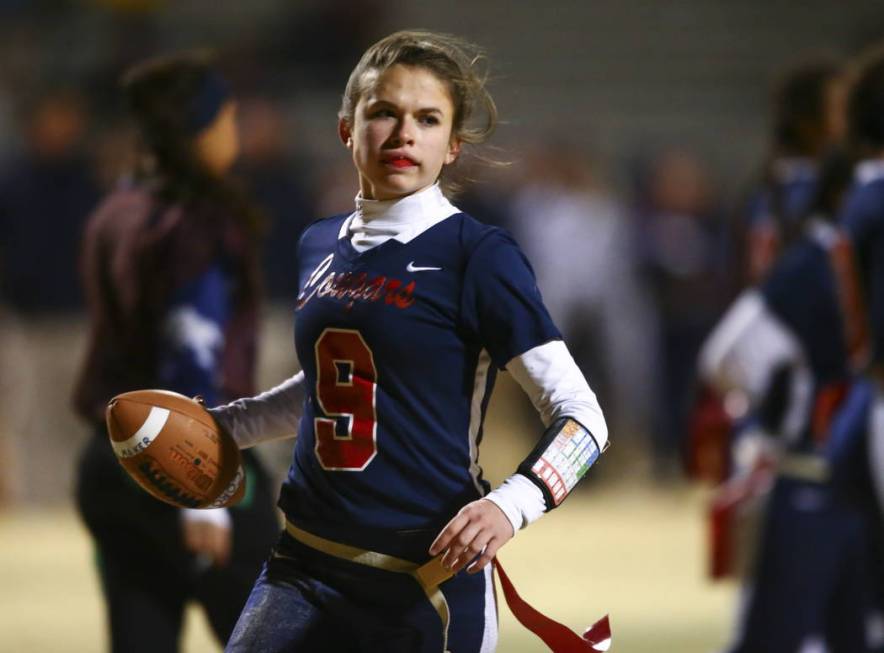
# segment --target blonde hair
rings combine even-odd
[[[427,69],[446,85],[453,105],[452,138],[464,144],[475,145],[485,142],[495,130],[498,120],[496,104],[486,87],[487,78],[486,59],[480,48],[458,37],[447,34],[416,30],[406,30],[391,34],[368,48],[352,71],[346,86],[338,116],[349,125],[353,124],[357,104],[377,75],[367,75],[372,72],[379,74],[396,64]],[[449,181],[446,186],[451,190],[452,185]]]

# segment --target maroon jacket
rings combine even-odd
[[[87,420],[101,423],[108,400],[121,392],[158,386],[156,369],[158,333],[170,295],[177,288],[200,275],[221,257],[234,271],[233,314],[225,334],[219,394],[226,399],[254,394],[257,317],[257,265],[255,249],[244,228],[228,212],[207,206],[164,205],[144,186],[127,184],[108,195],[90,217],[84,235],[81,264],[83,281],[90,313],[90,333],[87,353],[73,395],[75,409]]]

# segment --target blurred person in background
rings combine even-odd
[[[844,85],[841,68],[830,60],[809,60],[781,77],[773,93],[772,147],[764,181],[750,204],[747,225],[747,276],[755,281],[734,303],[703,349],[700,376],[732,399],[739,394],[746,411],[723,434],[723,467],[733,473],[713,500],[712,576],[737,575],[745,579],[735,638],[729,652],[798,652],[817,645],[831,652],[868,650],[864,619],[870,611],[866,525],[860,512],[845,499],[829,458],[832,443],[840,440],[844,422],[855,409],[849,396],[856,391],[855,372],[861,368],[867,348],[866,332],[850,244],[834,223],[851,176],[851,162],[845,152],[833,148],[844,135]],[[735,554],[727,554],[735,542],[741,542]]]
[[[496,218],[513,231],[532,263],[547,307],[573,349],[575,358],[606,406],[610,406],[611,419],[618,432],[646,434],[649,426],[647,408],[652,400],[654,379],[647,371],[654,368],[654,314],[648,298],[637,277],[637,256],[626,209],[602,184],[587,154],[560,138],[552,137],[546,144],[533,146],[525,159],[523,181],[511,194],[507,215]]]
[[[83,304],[77,273],[77,247],[86,218],[98,199],[99,192],[90,161],[83,148],[89,124],[89,113],[84,99],[74,90],[55,90],[39,94],[26,108],[25,145],[22,152],[0,163],[0,226],[4,235],[0,249],[0,293],[10,307],[28,313],[80,309]]]
[[[785,72],[776,83],[771,98],[772,118],[770,148],[760,187],[753,192],[741,218],[745,252],[745,273],[750,283],[756,283],[762,279],[777,257],[779,246],[809,209],[816,192],[820,161],[837,144],[843,140],[845,129],[845,115],[844,110],[845,86],[842,67],[837,60],[826,58],[806,60]]]
[[[719,494],[719,502],[729,502],[733,514],[746,512],[749,500],[762,495],[766,500],[756,542],[749,540],[756,550],[746,569],[747,575],[731,653],[799,653],[817,645],[832,653],[866,652],[866,617],[870,608],[868,585],[869,565],[864,519],[859,511],[845,499],[828,458],[832,443],[841,438],[842,422],[854,409],[847,399],[868,347],[849,240],[834,224],[843,192],[850,180],[850,160],[842,154],[832,154],[819,174],[813,199],[779,239],[780,253],[761,282],[741,294],[704,345],[700,365],[702,377],[724,393],[740,393],[746,397],[752,419],[751,431],[740,434],[736,447],[737,471]],[[715,543],[725,551],[735,536],[752,537],[725,527]]]
[[[649,158],[639,179],[635,221],[643,279],[651,293],[658,326],[659,363],[651,373],[657,375],[652,437],[656,473],[665,478],[676,474],[685,440],[697,353],[703,340],[727,304],[732,284],[729,261],[732,255],[727,239],[727,230],[720,215],[715,189],[706,164],[695,153],[682,149],[666,149]]]
[[[243,452],[248,481],[245,499],[236,507],[217,510],[180,510],[154,499],[135,484],[117,461],[105,431],[104,410],[113,395],[138,388],[164,388],[217,403],[253,391],[259,294],[257,245],[260,217],[228,175],[237,155],[236,106],[227,84],[203,53],[189,53],[145,62],[127,72],[122,86],[139,134],[141,147],[136,172],[107,195],[89,219],[83,250],[83,271],[91,318],[89,344],[74,395],[76,411],[95,428],[78,464],[77,505],[97,547],[101,583],[107,605],[112,651],[177,651],[185,606],[190,599],[201,602],[218,642],[226,642],[279,527],[269,480],[254,452]]]
[[[770,106],[770,145],[760,182],[739,209],[734,232],[742,253],[735,276],[738,286],[746,283],[750,286],[762,283],[778,258],[782,245],[794,240],[805,227],[805,220],[817,199],[820,168],[825,157],[843,140],[845,129],[844,104],[845,85],[842,66],[832,58],[810,58],[790,68],[779,76],[772,91]],[[739,447],[741,439],[752,440],[756,416],[746,414],[744,404],[739,401],[728,404],[710,388],[701,384],[696,387],[689,428],[689,442],[686,453],[689,473],[698,478],[720,482],[732,471],[739,473],[745,469],[733,469],[732,446]]]
[[[848,143],[855,163],[853,183],[845,198],[840,215],[840,223],[850,236],[856,253],[862,297],[867,310],[870,335],[870,348],[865,377],[867,382],[849,397],[854,407],[850,420],[845,419],[842,437],[838,441],[833,454],[836,473],[842,478],[851,498],[867,516],[874,566],[872,577],[876,612],[872,623],[876,626],[879,650],[884,650],[884,501],[884,47],[880,44],[860,57],[851,71],[847,102]]]

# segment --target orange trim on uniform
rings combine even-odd
[[[866,309],[859,281],[858,270],[852,244],[845,234],[839,233],[836,241],[829,249],[829,256],[836,281],[836,285],[844,319],[845,337],[847,349],[853,367],[856,372],[867,364],[870,353],[870,337]]]
[[[847,382],[841,381],[821,387],[816,393],[811,420],[811,432],[815,443],[822,444],[827,440],[831,423],[839,407],[846,397],[849,386]]]

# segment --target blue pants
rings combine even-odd
[[[883,472],[872,462],[878,458],[873,451],[874,431],[881,426],[872,418],[883,400],[881,390],[871,381],[864,379],[854,383],[848,396],[833,425],[828,452],[833,471],[833,485],[843,499],[855,507],[865,518],[870,565],[867,577],[874,614],[884,614],[884,522],[876,488],[876,477]],[[879,634],[873,636],[872,650],[884,653],[884,641]]]
[[[483,574],[470,575],[463,572],[440,585],[450,616],[446,637],[440,616],[417,581],[411,575],[382,570],[332,557],[302,544],[284,532],[276,550],[267,562],[253,589],[226,649],[227,653],[370,653],[378,651],[390,653],[483,653],[494,650],[497,638],[497,618],[490,564]]]
[[[729,649],[730,653],[798,653],[805,640],[812,636],[823,638],[830,653],[861,653],[866,651],[864,622],[868,604],[867,585],[867,563],[863,520],[857,512],[837,499],[830,486],[780,477],[772,491],[754,574],[735,644]]]

